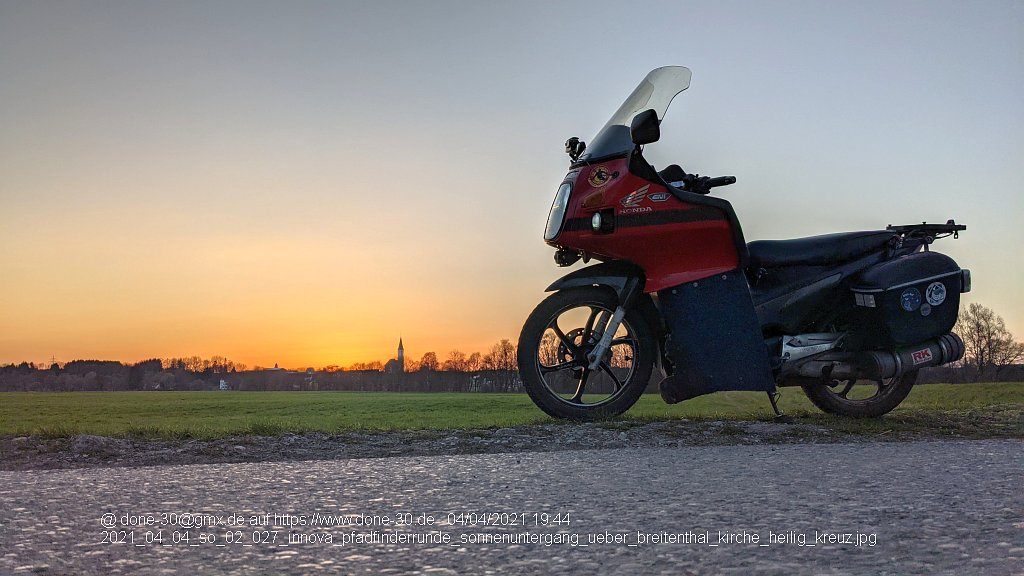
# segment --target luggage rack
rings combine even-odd
[[[944,224],[930,224],[923,222],[919,224],[901,225],[887,225],[886,230],[894,232],[906,238],[921,238],[928,244],[937,239],[951,235],[957,240],[959,231],[966,230],[966,225],[956,224],[954,220],[950,219]]]

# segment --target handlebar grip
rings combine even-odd
[[[706,187],[710,188],[734,184],[736,181],[736,176],[722,176],[708,179],[706,183]]]

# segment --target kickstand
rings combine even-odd
[[[781,395],[777,390],[775,393],[769,392],[767,393],[773,410],[775,414],[773,421],[777,423],[783,423],[788,424],[793,423],[793,419],[782,412],[778,405],[778,400]]]

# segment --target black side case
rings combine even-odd
[[[949,333],[956,322],[963,282],[961,269],[950,257],[936,252],[917,252],[876,265],[864,271],[852,289],[856,314],[857,335],[866,347],[888,348],[917,344]]]

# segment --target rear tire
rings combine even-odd
[[[580,421],[590,421],[620,415],[635,403],[648,385],[655,361],[656,345],[651,330],[638,310],[627,311],[599,368],[590,371],[586,355],[594,349],[607,322],[618,306],[618,298],[607,288],[590,286],[563,290],[553,294],[540,303],[527,319],[520,335],[518,349],[518,367],[526,390],[534,403],[546,413],[556,418]]]
[[[882,416],[895,408],[907,397],[917,380],[918,372],[914,371],[882,381],[859,380],[855,382],[851,381],[835,381],[830,385],[819,381],[802,384],[803,391],[813,404],[826,413],[856,418],[874,418]],[[859,385],[861,391],[865,385],[875,386],[874,394],[854,394]]]

